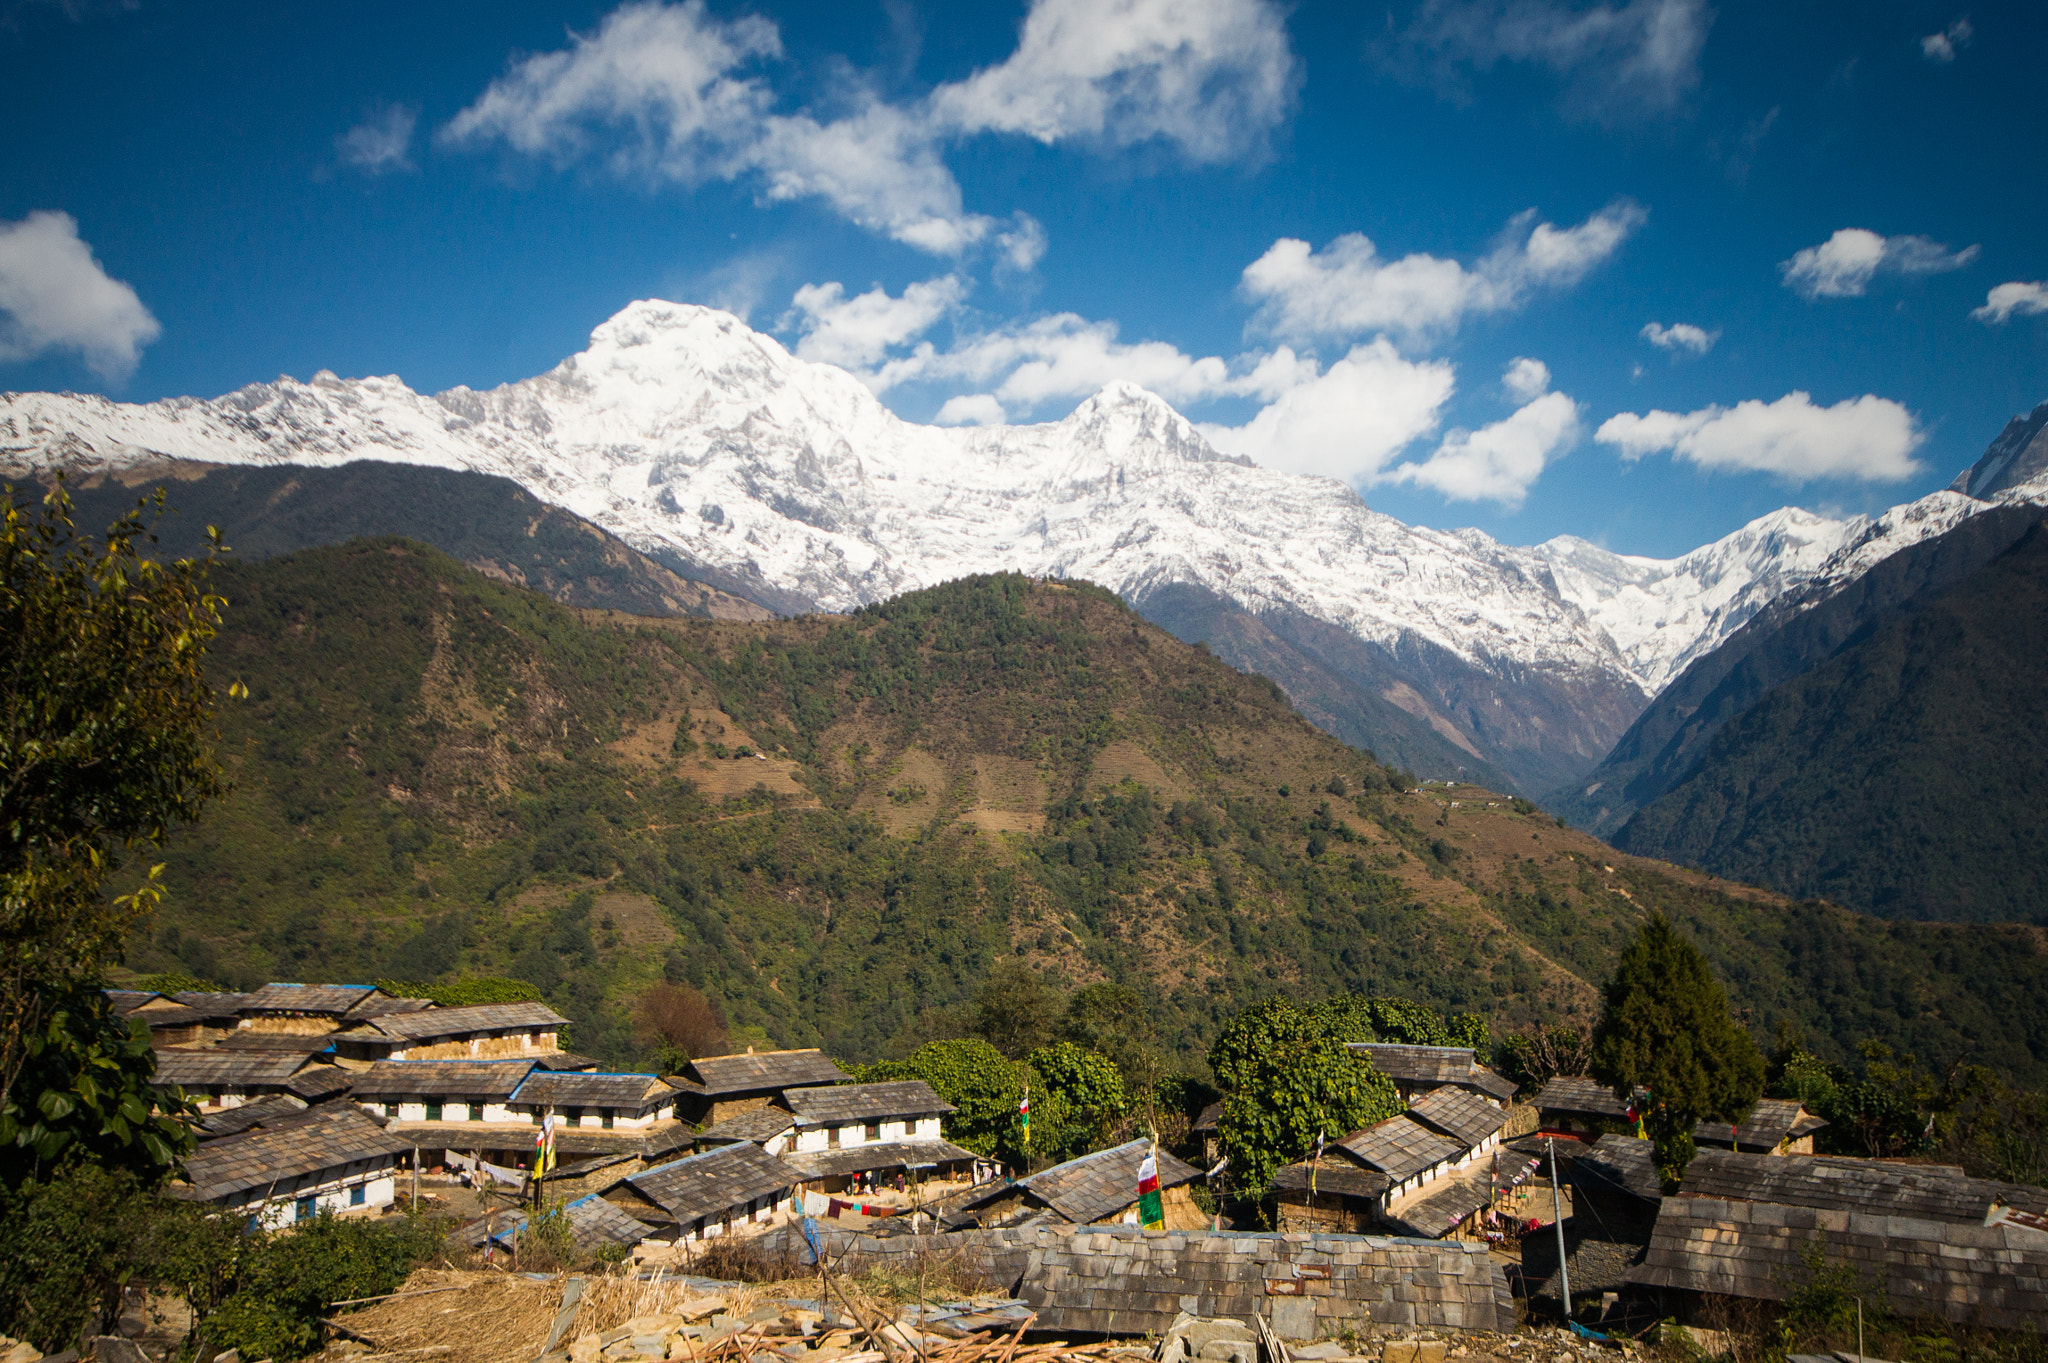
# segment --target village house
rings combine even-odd
[[[1350,1043],[1348,1049],[1354,1054],[1370,1060],[1378,1071],[1390,1079],[1404,1102],[1412,1102],[1423,1095],[1446,1086],[1463,1089],[1505,1109],[1516,1091],[1516,1084],[1477,1062],[1473,1048],[1379,1043]]]
[[[1379,1226],[1387,1192],[1393,1181],[1384,1173],[1364,1167],[1341,1153],[1333,1154],[1326,1150],[1323,1156],[1288,1165],[1276,1171],[1269,1189],[1277,1201],[1276,1224],[1280,1230],[1352,1234],[1367,1234]]]
[[[1630,1125],[1627,1114],[1627,1105],[1602,1083],[1586,1076],[1557,1076],[1548,1081],[1533,1101],[1539,1112],[1540,1129],[1545,1132],[1585,1137],[1589,1141],[1609,1132],[1625,1135]]]
[[[246,1217],[250,1225],[273,1229],[309,1220],[322,1213],[374,1212],[394,1202],[396,1173],[409,1152],[409,1145],[387,1133],[378,1121],[348,1104],[329,1104],[302,1111],[275,1109],[259,1123],[202,1141],[184,1162],[185,1182],[172,1188],[173,1195],[209,1204]]]
[[[151,1045],[158,1048],[193,1044],[217,1038],[238,1027],[240,1014],[231,1008],[195,1006],[168,995],[150,991],[107,989],[104,992],[115,1015],[126,1021],[141,1021],[149,1028]]]
[[[1149,1140],[1141,1139],[1108,1149],[1092,1152],[1012,1183],[989,1185],[962,1203],[946,1222],[947,1228],[1004,1227],[1063,1221],[1079,1225],[1137,1223],[1138,1169],[1151,1146]],[[1191,1186],[1202,1173],[1162,1150],[1157,1156],[1157,1175],[1167,1227],[1172,1230],[1198,1229],[1209,1225],[1209,1218],[1193,1200]]]
[[[647,1131],[662,1123],[675,1122],[679,1092],[653,1073],[550,1072],[537,1067],[531,1071],[512,1098],[510,1107],[516,1118],[536,1122],[552,1111],[562,1129]]]
[[[333,1038],[336,1054],[343,1063],[362,1064],[378,1061],[531,1059],[558,1051],[558,1034],[568,1021],[541,1003],[523,1002],[421,1010],[368,1017],[350,1024]]]
[[[194,1049],[162,1049],[154,1052],[156,1071],[151,1083],[158,1088],[179,1087],[202,1111],[235,1107],[260,1097],[288,1094],[313,1104],[346,1093],[351,1076],[316,1055],[301,1051],[253,1051]]]
[[[842,1191],[858,1176],[903,1174],[917,1179],[959,1177],[970,1170],[976,1156],[941,1139],[942,1116],[955,1111],[922,1080],[786,1089],[780,1103],[792,1113],[794,1125],[782,1158],[805,1182],[826,1193]]]
[[[1442,1238],[1470,1229],[1491,1202],[1490,1182],[1481,1174],[1497,1146],[1508,1114],[1480,1093],[1447,1085],[1418,1097],[1404,1113],[1326,1145],[1323,1159],[1279,1170],[1272,1188],[1279,1201],[1283,1227],[1361,1229],[1374,1223],[1400,1234]],[[1384,1185],[1343,1168],[1346,1160],[1356,1169],[1383,1176]],[[1324,1194],[1324,1175],[1334,1166],[1341,1171]]]
[[[313,1035],[335,1031],[356,1022],[393,1012],[420,1011],[433,1007],[429,999],[398,999],[373,986],[273,983],[242,997],[238,1008],[240,1028],[248,1031]]]
[[[736,1113],[700,1132],[697,1139],[700,1147],[746,1141],[757,1145],[770,1154],[780,1156],[792,1149],[796,1128],[796,1117],[786,1109],[775,1105]]]
[[[1220,1099],[1208,1104],[1199,1112],[1189,1130],[1190,1137],[1200,1141],[1205,1168],[1213,1168],[1222,1158],[1222,1145],[1219,1128],[1223,1112],[1224,1101]]]
[[[1566,1262],[1573,1294],[1579,1297],[1622,1291],[1629,1272],[1641,1263],[1655,1226],[1663,1194],[1651,1141],[1611,1133],[1603,1135],[1575,1159],[1561,1181],[1570,1189],[1572,1210],[1565,1223]],[[1523,1242],[1523,1270],[1531,1296],[1562,1300],[1562,1284],[1557,1274],[1556,1237],[1540,1236]]]
[[[1663,1198],[1643,1261],[1628,1271],[1627,1282],[1651,1293],[1657,1310],[1686,1322],[1712,1323],[1716,1297],[1778,1302],[1813,1279],[1815,1255],[1828,1267],[1852,1271],[1902,1316],[1926,1314],[1953,1322],[2013,1331],[2048,1320],[2048,1189],[1974,1179],[1956,1167],[1822,1156],[1791,1158],[1724,1150],[1702,1150],[1689,1166],[1677,1196]]]
[[[1805,1110],[1798,1100],[1764,1098],[1759,1100],[1751,1114],[1736,1127],[1726,1123],[1701,1122],[1694,1129],[1695,1144],[1701,1148],[1738,1149],[1748,1152],[1782,1155],[1814,1153],[1814,1134],[1828,1125],[1825,1120]]]
[[[786,1209],[796,1177],[784,1164],[748,1141],[725,1145],[629,1174],[604,1189],[603,1198],[648,1227],[648,1238],[672,1242],[699,1241],[768,1224]]]
[[[767,1106],[789,1089],[846,1083],[849,1078],[818,1050],[814,1048],[700,1058],[687,1062],[680,1075],[670,1077],[669,1082],[684,1094],[680,1115],[685,1120],[702,1127],[714,1126],[737,1114]]]

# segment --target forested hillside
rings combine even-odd
[[[965,579],[849,615],[753,624],[580,613],[483,577],[418,544],[380,539],[222,569],[228,619],[213,660],[220,686],[244,680],[251,698],[224,704],[224,737],[237,791],[169,849],[170,905],[128,955],[135,970],[181,969],[226,980],[511,975],[532,980],[579,1025],[573,1044],[608,1058],[630,1058],[629,1001],[661,977],[697,984],[766,1039],[868,1060],[921,1040],[919,1015],[963,1000],[990,974],[1025,965],[1069,985],[1111,978],[1146,995],[1168,1048],[1191,1065],[1224,1019],[1263,994],[1386,993],[1511,1024],[1592,1016],[1596,984],[1645,912],[1662,907],[1702,943],[1761,1037],[1784,1022],[1836,1057],[1872,1035],[1940,1062],[1963,1052],[2035,1079],[2048,1068],[2048,958],[2038,931],[1885,924],[1618,854],[1516,800],[1411,781],[1308,725],[1271,685],[1175,640],[1096,588],[1000,576]]]
[[[2048,792],[2048,664],[2048,530],[2036,523],[2014,546],[1949,589],[1767,695],[1721,731],[1690,776],[1633,817],[1617,836],[1618,844],[1804,894],[1824,895],[1873,912],[1974,921],[2048,922],[2048,829],[2039,812]]]

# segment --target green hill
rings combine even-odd
[[[1498,1027],[1593,1014],[1596,983],[1645,912],[1663,908],[1700,940],[1763,1037],[1783,1019],[1837,1058],[1870,1035],[1941,1061],[1965,1051],[2029,1079],[2048,1074],[2048,958],[2038,931],[1884,923],[1626,856],[1478,786],[1408,789],[1398,775],[1309,725],[1272,685],[1179,642],[1097,588],[1003,576],[955,581],[848,616],[742,623],[582,612],[486,578],[419,544],[376,539],[222,569],[229,611],[214,657],[221,686],[240,677],[252,694],[222,711],[236,793],[166,851],[171,904],[127,957],[134,970],[185,970],[226,980],[436,978],[461,972],[530,978],[577,1024],[574,1045],[609,1059],[630,1059],[629,1002],[658,977],[692,981],[719,997],[735,1024],[860,1061],[906,1045],[930,1010],[963,1001],[990,972],[1025,964],[1069,985],[1112,978],[1144,993],[1170,1049],[1192,1064],[1223,1020],[1263,994],[1385,993],[1490,1016]]]
[[[2048,792],[2048,739],[2040,720],[2048,710],[2048,528],[2036,523],[2013,546],[1950,588],[1915,602],[1917,608],[1772,691],[1720,730],[1691,774],[1634,816],[1616,837],[1617,845],[1807,895],[1822,895],[1875,913],[1969,921],[2048,922],[2048,826],[2039,813]]]

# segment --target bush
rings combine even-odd
[[[265,1236],[242,1263],[238,1289],[221,1305],[209,1325],[209,1341],[219,1348],[236,1348],[244,1358],[285,1360],[311,1353],[320,1343],[320,1318],[329,1313],[334,1302],[376,1296],[396,1291],[418,1264],[441,1249],[441,1234],[416,1216],[371,1222],[322,1216],[309,1223]]]

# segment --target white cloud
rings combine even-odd
[[[1223,452],[1247,455],[1265,467],[1350,480],[1378,481],[1393,458],[1409,444],[1437,428],[1442,408],[1454,390],[1454,369],[1448,361],[1408,361],[1386,339],[1355,347],[1321,374],[1313,374],[1284,391],[1241,427],[1202,424],[1202,433]]]
[[[1527,357],[1516,357],[1504,368],[1502,387],[1518,401],[1527,402],[1547,392],[1552,380],[1551,370],[1542,361]]]
[[[413,169],[409,154],[417,120],[417,111],[402,105],[391,105],[336,138],[336,148],[342,161],[373,175]]]
[[[1610,418],[1596,431],[1596,441],[1616,446],[1624,459],[1634,460],[1660,450],[1714,471],[1768,472],[1795,483],[1828,477],[1894,483],[1918,473],[1921,467],[1911,456],[1924,437],[1910,411],[1894,401],[1868,395],[1824,407],[1815,406],[1807,392],[1795,391],[1772,403],[1749,399],[1729,408],[1710,406],[1684,415],[1656,410],[1643,415],[1623,413]]]
[[[161,335],[161,327],[129,285],[109,277],[78,233],[78,223],[67,213],[38,210],[17,223],[0,222],[0,363],[34,358],[53,351],[76,351],[96,374],[110,382],[123,382],[135,372],[141,349]]]
[[[1954,62],[1959,49],[1967,45],[1973,36],[1974,30],[1967,18],[1959,18],[1942,31],[1920,38],[1920,45],[1924,56],[1929,60],[1944,64]]]
[[[2015,281],[1998,284],[1988,292],[1986,304],[1970,312],[1971,317],[1987,324],[2002,324],[2015,315],[2034,315],[2048,312],[2048,281],[2031,282]]]
[[[1549,68],[1569,82],[1573,104],[1598,117],[1619,121],[1679,106],[1700,82],[1700,55],[1714,15],[1706,0],[1630,0],[1629,4],[1577,6],[1545,0],[1426,0],[1397,42],[1401,65],[1420,61],[1448,78],[1467,68],[1482,72],[1507,61]]]
[[[1580,432],[1579,405],[1562,393],[1549,393],[1535,397],[1508,417],[1472,432],[1452,431],[1426,461],[1402,464],[1390,471],[1386,480],[1418,484],[1434,488],[1450,500],[1492,500],[1511,510],[1519,507],[1547,464],[1577,441]]]
[[[1652,320],[1641,329],[1640,336],[1652,345],[1676,355],[1687,352],[1698,357],[1709,352],[1722,334],[1718,329],[1711,332],[1690,323],[1675,323],[1667,327]]]
[[[1825,243],[1802,249],[1779,266],[1784,285],[1810,300],[1825,297],[1855,297],[1864,295],[1878,273],[1917,275],[1947,272],[1968,266],[1980,252],[1976,244],[1955,252],[1925,236],[1909,235],[1886,237],[1863,228],[1837,229]]]
[[[1004,270],[1030,270],[1045,253],[1044,228],[1024,214],[1004,222],[965,210],[959,184],[942,155],[947,139],[986,131],[1020,133],[1049,142],[1081,138],[1115,147],[1164,138],[1198,160],[1222,160],[1262,138],[1286,113],[1294,82],[1294,63],[1279,16],[1267,0],[1114,0],[1036,0],[1012,57],[914,103],[892,103],[855,79],[841,80],[837,113],[781,112],[769,80],[753,71],[784,57],[778,27],[759,17],[718,20],[700,0],[635,0],[610,12],[590,34],[571,34],[568,48],[520,59],[442,130],[445,141],[470,147],[498,143],[564,167],[597,158],[618,176],[691,185],[717,180],[757,183],[769,201],[816,199],[858,225],[940,256],[991,243]]]
[[[1296,81],[1296,66],[1280,12],[1265,0],[1036,0],[1027,16],[1017,48],[1005,61],[934,91],[932,106],[939,119],[962,132],[996,131],[1023,135],[1049,145],[1075,138],[1122,146],[1161,138],[1197,161],[1225,161],[1252,147],[1287,115]]]
[[[1391,260],[1381,258],[1371,240],[1356,232],[1338,237],[1319,253],[1299,239],[1281,238],[1243,272],[1242,290],[1261,305],[1255,324],[1273,334],[1300,338],[1389,332],[1414,340],[1454,329],[1467,314],[1503,311],[1518,306],[1537,288],[1568,286],[1611,256],[1646,217],[1641,207],[1620,200],[1572,228],[1560,229],[1545,221],[1532,227],[1534,209],[1515,218],[1495,250],[1469,268],[1456,261],[1417,253]]]
[[[940,425],[997,425],[1005,421],[1005,411],[999,400],[989,393],[953,396],[943,404],[935,415],[934,422]]]
[[[799,287],[792,301],[794,314],[802,314],[797,327],[803,334],[795,353],[802,358],[860,370],[880,362],[887,352],[923,334],[964,300],[967,290],[964,280],[948,275],[909,285],[899,298],[891,298],[881,286],[848,299],[842,285],[836,282]]]

